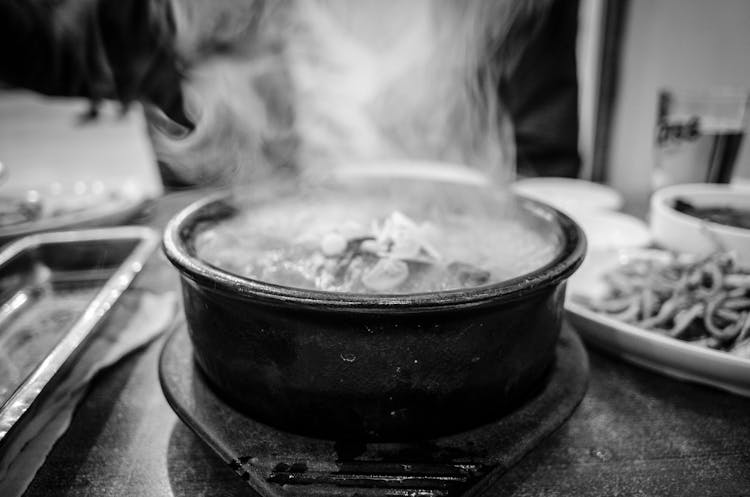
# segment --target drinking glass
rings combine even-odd
[[[655,139],[655,160],[653,174],[653,185],[655,189],[674,184],[687,183],[729,183],[742,145],[747,119],[748,92],[734,89],[711,89],[703,91],[688,91],[669,89],[659,91]]]

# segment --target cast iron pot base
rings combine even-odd
[[[228,405],[211,390],[201,372],[196,369],[186,325],[179,327],[167,341],[160,359],[160,379],[165,396],[177,415],[241,477],[261,496],[365,496],[380,497],[411,496],[466,496],[491,495],[493,484],[527,453],[567,420],[584,396],[588,378],[588,358],[577,334],[565,322],[556,350],[556,360],[546,384],[537,394],[516,410],[496,421],[465,432],[420,442],[394,443],[346,444],[306,437],[282,431],[254,421]]]

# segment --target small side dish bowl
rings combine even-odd
[[[735,252],[740,262],[744,264],[750,264],[750,229],[723,224],[704,219],[681,211],[676,207],[679,200],[699,209],[733,209],[746,214],[750,219],[750,188],[729,185],[709,184],[686,184],[667,187],[659,190],[652,195],[650,207],[650,225],[654,240],[659,245],[670,250],[702,256],[715,252],[719,248]]]
[[[521,209],[560,234],[559,249],[551,261],[528,273],[496,284],[430,293],[388,294],[359,294],[289,287],[240,276],[203,261],[196,253],[195,237],[206,225],[237,215],[237,203],[226,194],[194,202],[168,224],[164,241],[165,254],[180,272],[186,317],[197,364],[215,390],[239,410],[263,422],[290,431],[332,439],[392,441],[423,438],[462,430],[496,418],[531,396],[543,382],[552,362],[563,315],[565,282],[583,260],[586,239],[577,225],[567,216],[539,202],[521,199]],[[405,204],[413,200],[412,180],[397,179],[387,191],[402,192]]]

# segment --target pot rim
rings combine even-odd
[[[537,215],[553,218],[560,226],[564,240],[562,248],[554,259],[547,264],[531,272],[497,283],[472,288],[405,294],[366,294],[347,292],[335,292],[298,288],[274,284],[233,274],[213,266],[190,253],[184,235],[192,233],[192,227],[198,220],[200,212],[210,205],[231,199],[233,193],[224,191],[200,199],[185,207],[169,221],[164,233],[163,248],[167,257],[180,273],[200,285],[221,293],[274,303],[330,310],[367,311],[381,310],[409,312],[431,310],[442,308],[471,307],[491,303],[511,302],[540,291],[567,279],[581,264],[585,255],[587,242],[583,231],[569,216],[545,203],[518,195],[523,207]]]

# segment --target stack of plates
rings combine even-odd
[[[616,190],[600,184],[578,179],[562,178],[531,178],[517,181],[512,188],[517,194],[547,203],[571,216],[582,228],[586,234],[589,252],[629,247],[645,247],[651,243],[651,236],[647,224],[638,218],[619,212],[623,205],[623,198]]]

